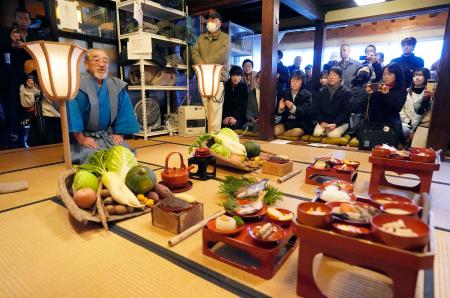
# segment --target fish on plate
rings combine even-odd
[[[234,196],[238,199],[243,199],[245,198],[257,196],[260,191],[263,191],[266,185],[269,181],[269,179],[265,178],[258,182],[253,184],[243,186],[239,188],[235,191]]]
[[[264,192],[260,191],[256,200],[251,202],[252,203],[239,205],[233,210],[236,214],[241,215],[246,215],[253,214],[257,212],[262,209],[264,204],[263,203]]]

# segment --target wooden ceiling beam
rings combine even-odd
[[[190,3],[189,9],[190,13],[194,13],[206,11],[210,9],[216,9],[220,11],[222,9],[236,6],[240,6],[248,4],[257,2],[261,2],[261,0],[229,0],[207,1],[194,1],[196,0],[188,2]]]
[[[317,21],[324,20],[325,14],[319,7],[316,3],[316,1],[308,0],[281,0],[282,3],[289,7],[303,16],[313,21]]]

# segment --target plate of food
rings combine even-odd
[[[259,222],[248,226],[248,232],[250,236],[257,245],[266,246],[274,246],[280,243],[280,241],[284,238],[285,234],[284,229],[280,226],[276,224],[268,222]]]
[[[352,225],[340,223],[335,223],[332,225],[334,229],[335,230],[340,233],[347,236],[360,238],[368,236],[371,232],[368,228]]]
[[[332,185],[336,186],[339,190],[342,190],[348,192],[353,192],[353,184],[349,182],[344,180],[340,180],[334,179],[335,180],[331,180],[323,182],[322,186],[325,187]]]
[[[241,222],[235,218],[225,215],[223,215],[219,217],[209,221],[207,224],[207,228],[212,231],[218,234],[220,234],[228,236],[235,236],[241,233],[245,225]]]
[[[351,172],[355,171],[355,168],[351,166],[350,166],[347,164],[343,164],[339,165],[334,165],[334,169],[335,169],[340,172],[350,173]]]
[[[412,250],[421,249],[428,243],[430,234],[429,226],[418,218],[398,215],[385,214],[381,214],[372,218],[371,223],[372,231],[377,240],[390,246],[396,247],[398,248]]]
[[[297,209],[297,213],[298,221],[304,225],[322,228],[326,227],[330,225],[332,221],[332,209],[331,207],[319,202],[305,202],[298,205]]]
[[[325,204],[332,208],[333,218],[338,221],[354,225],[369,225],[372,217],[380,213],[378,209],[367,204],[360,202],[330,202]]]
[[[393,194],[385,193],[377,192],[379,193],[374,193],[369,195],[371,201],[380,206],[387,203],[397,202],[401,202],[414,204],[414,203],[411,199],[397,195]]]
[[[267,216],[269,220],[269,221],[273,222],[282,226],[289,226],[291,223],[294,216],[293,212],[290,212],[292,211],[286,209],[280,208],[269,207],[268,209],[267,207]]]
[[[328,202],[336,201],[341,202],[346,202],[355,201],[356,197],[353,193],[345,191],[341,189],[334,185],[329,185],[325,187],[320,187],[316,189],[316,194],[317,192],[318,197],[321,201]]]
[[[385,213],[389,214],[400,215],[412,216],[417,215],[421,208],[418,206],[414,204],[402,202],[391,202],[393,203],[388,203],[381,205],[380,209]]]
[[[343,160],[343,163],[355,169],[357,169],[359,167],[360,163],[359,161],[347,160]]]

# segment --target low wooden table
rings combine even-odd
[[[394,188],[404,189],[419,193],[429,193],[431,185],[433,172],[439,170],[440,166],[439,160],[434,163],[423,163],[390,158],[380,158],[371,156],[369,156],[369,160],[372,164],[372,168],[369,189],[369,194],[374,193],[379,191],[379,186],[388,186]],[[400,175],[405,174],[412,174],[418,176],[420,180],[420,183],[414,187],[402,186],[388,182],[385,176],[385,171],[391,171]]]
[[[419,270],[433,268],[434,253],[431,239],[427,252],[422,253],[404,250],[365,240],[349,237],[330,231],[307,226],[297,223],[294,219],[293,224],[294,234],[298,235],[300,239],[298,264],[297,287],[297,294],[303,297],[325,297],[316,285],[313,275],[313,262],[314,258],[317,254],[322,253],[327,256],[338,259],[344,262],[380,272],[390,277],[393,281],[393,290],[395,298],[400,298],[415,297],[416,284]]]

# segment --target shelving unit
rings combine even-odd
[[[186,46],[187,57],[189,57],[188,47],[186,41],[179,39],[166,37],[161,35],[144,32],[141,27],[136,32],[121,34],[120,27],[120,11],[124,11],[134,13],[134,7],[135,3],[141,5],[144,17],[149,17],[158,20],[178,20],[187,17],[187,8],[184,2],[182,3],[183,10],[179,10],[163,6],[157,2],[146,0],[129,0],[125,1],[117,2],[116,8],[119,54],[122,50],[122,41],[134,37],[144,36],[153,40],[157,40],[176,45],[182,46]],[[169,130],[164,123],[162,123],[163,129],[159,128],[149,131],[147,123],[146,92],[155,90],[166,91],[167,99],[167,114],[171,113],[170,104],[170,91],[185,91],[189,92],[189,79],[186,74],[186,85],[180,86],[158,86],[145,84],[145,74],[144,69],[145,65],[156,65],[150,61],[143,58],[143,54],[136,64],[140,66],[141,85],[129,85],[128,90],[132,91],[141,91],[143,126],[143,130],[135,135],[146,139],[150,136],[166,134],[176,131],[173,129]],[[183,64],[176,67],[177,70],[183,70],[187,72],[188,64]],[[124,73],[123,66],[120,66],[120,71],[121,79],[124,79]],[[166,67],[171,68],[175,68],[167,64]]]
[[[247,57],[251,59],[253,56],[253,39],[254,33],[252,30],[232,22],[226,22],[222,24],[222,30],[230,36],[231,51],[230,53],[229,60],[231,65],[236,64],[240,65],[239,60],[240,57]]]

